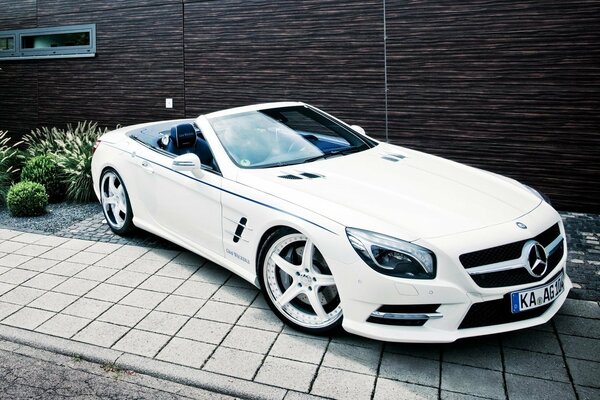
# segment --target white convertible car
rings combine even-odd
[[[228,269],[261,289],[274,313],[292,327],[313,334],[327,334],[340,329],[378,340],[412,342],[451,342],[459,338],[496,333],[545,324],[562,306],[572,285],[566,273],[566,236],[560,216],[537,191],[505,177],[402,147],[379,142],[367,136],[360,127],[347,124],[305,103],[288,102],[255,105],[215,112],[190,119],[150,123],[122,128],[103,135],[95,146],[92,168],[95,190],[112,231],[124,235],[135,226],[165,238]]]

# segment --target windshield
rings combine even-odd
[[[371,148],[375,143],[358,136],[350,130],[315,111],[303,106],[288,107],[246,112],[232,115],[210,118],[209,120],[224,148],[234,162],[242,168],[262,168],[274,166],[281,166],[313,161],[318,159],[336,155],[342,155]]]

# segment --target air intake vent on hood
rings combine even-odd
[[[290,173],[284,175],[280,175],[279,178],[286,179],[294,180],[307,179],[311,179],[322,178],[325,176],[317,174],[308,172],[300,172],[296,171],[297,175]]]
[[[303,172],[299,175],[301,175],[307,178],[312,179],[317,178],[321,178],[324,176],[315,174],[313,173]]]
[[[398,154],[384,154],[383,153],[382,158],[389,161],[396,162],[406,158],[404,155]]]

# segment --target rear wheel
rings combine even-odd
[[[342,312],[340,300],[333,276],[322,255],[316,246],[304,235],[291,229],[282,229],[272,234],[266,241],[261,251],[259,259],[259,277],[263,293],[270,307],[281,320],[298,330],[313,334],[324,335],[332,333],[340,328],[342,321]]]
[[[118,235],[125,235],[135,229],[132,221],[133,214],[126,188],[121,178],[117,172],[109,168],[102,174],[100,186],[100,198],[105,218],[111,230]]]

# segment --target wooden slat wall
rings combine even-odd
[[[126,10],[127,15],[133,15],[136,11],[127,9],[142,7],[155,7],[167,4],[182,4],[182,0],[37,0],[38,6],[38,13],[40,16],[49,15],[56,15],[78,13],[86,13],[94,11],[105,11],[112,13],[116,10]],[[31,2],[36,0],[27,0]]]
[[[15,141],[19,140],[22,133],[27,132],[31,129],[36,127],[38,119],[38,102],[37,77],[38,64],[34,63],[20,61],[9,64],[5,63],[0,63],[0,95],[0,130],[9,132],[9,135],[13,137]]]
[[[155,120],[179,118],[184,116],[183,75],[183,8],[181,4],[174,4],[131,9],[120,9],[85,12],[71,14],[39,15],[39,26],[51,26],[65,24],[96,23],[97,51],[95,58],[67,59],[39,61],[39,125],[57,125],[87,119],[93,119],[103,125],[112,126],[119,124],[124,125]],[[166,109],[164,100],[168,97],[174,99],[174,109]]]
[[[221,108],[265,101],[303,100],[325,109],[351,123],[358,123],[379,139],[385,135],[384,0],[281,0],[132,0],[110,1],[84,0],[0,0],[0,30],[85,23],[97,23],[97,54],[96,58],[0,62],[0,127],[19,135],[36,126],[59,125],[89,118],[108,126],[196,115]],[[388,130],[391,141],[514,177],[548,193],[560,209],[600,212],[600,2],[587,0],[575,2],[567,0],[504,2],[496,0],[467,1],[385,0],[387,34]],[[164,109],[164,98],[174,98],[175,109]]]
[[[386,2],[388,39],[387,44],[389,91],[389,131],[395,142],[514,177],[547,193],[561,209],[600,212],[600,1],[525,1],[513,2],[454,0],[450,2],[428,1],[388,1]]]
[[[269,101],[302,100],[323,108],[353,123],[358,123],[373,131],[384,131],[384,95],[383,18],[381,1],[350,0],[342,2],[335,0],[282,1],[262,0],[224,0],[216,2],[185,3],[186,106],[188,116],[228,107]]]
[[[37,14],[36,10],[37,4],[36,0],[23,0],[11,1],[8,0],[4,1],[0,1],[0,30],[7,30],[23,28],[31,28],[36,26],[37,20]]]
[[[16,141],[19,137],[18,132],[26,131],[37,125],[37,67],[36,63],[20,62],[0,63],[0,104],[0,130],[8,130],[11,135],[15,136]],[[36,0],[23,0],[21,1],[0,1],[0,30],[7,30],[37,27]]]

